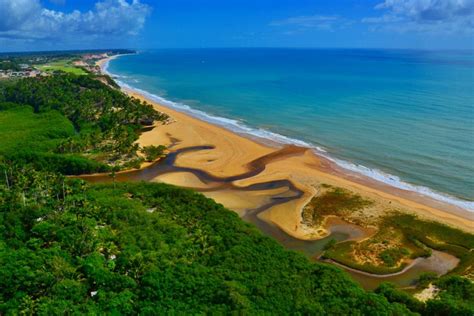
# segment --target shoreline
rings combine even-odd
[[[470,232],[474,232],[474,214],[462,208],[424,196],[419,193],[400,189],[351,171],[342,168],[326,157],[317,154],[311,148],[306,148],[302,154],[270,162],[262,173],[250,178],[238,181],[237,185],[248,185],[264,181],[282,179],[288,180],[304,192],[303,196],[290,206],[271,208],[261,215],[292,236],[301,239],[311,239],[307,230],[301,225],[301,210],[315,193],[315,186],[324,183],[345,188],[369,198],[373,199],[383,206],[380,212],[384,212],[390,209],[398,209],[419,215],[420,217],[444,223]],[[185,154],[176,162],[181,166],[200,168],[219,176],[229,176],[246,171],[246,163],[279,149],[277,143],[273,144],[254,139],[202,120],[152,100],[140,91],[131,87],[121,87],[125,93],[150,103],[159,111],[168,114],[175,122],[161,126],[141,135],[139,142],[142,146],[157,144],[169,145],[176,139],[182,140],[172,149],[203,145],[214,145],[215,149],[197,154]],[[122,55],[116,55],[101,60],[97,63],[105,73],[109,61]]]

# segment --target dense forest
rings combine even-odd
[[[5,82],[0,87],[0,108],[5,111],[4,116],[14,116],[17,111],[25,112],[24,107],[32,108],[32,112],[24,118],[28,120],[36,120],[38,124],[29,124],[37,130],[30,136],[34,138],[45,138],[38,143],[49,142],[51,146],[38,149],[20,145],[25,141],[32,141],[31,137],[24,139],[15,139],[17,146],[0,149],[7,159],[18,162],[33,163],[42,169],[46,168],[68,174],[78,174],[100,172],[140,166],[144,159],[139,153],[141,149],[135,142],[144,126],[153,125],[155,121],[166,121],[166,115],[155,111],[152,106],[122,93],[114,87],[92,76],[77,76],[69,74],[61,74],[47,77],[25,79],[15,82]],[[58,111],[73,127],[59,130],[49,124],[47,120],[40,122],[39,116],[55,116]],[[14,123],[9,119],[4,119],[5,124]],[[14,126],[8,130],[14,130]]]
[[[275,241],[263,235],[253,226],[244,222],[233,212],[198,193],[164,184],[142,183],[87,184],[81,180],[69,178],[64,174],[87,171],[88,162],[110,167],[113,163],[112,158],[99,159],[100,153],[117,152],[119,161],[137,138],[142,126],[163,118],[149,107],[96,80],[93,76],[58,75],[39,80],[25,79],[2,86],[0,96],[0,233],[0,315],[30,314],[53,315],[62,314],[230,314],[387,315],[474,315],[474,286],[468,279],[455,276],[425,279],[441,289],[437,297],[424,303],[388,284],[383,284],[373,292],[366,292],[345,273],[337,267],[309,261],[304,255],[286,250]],[[69,159],[86,160],[86,167],[67,169]],[[145,153],[156,158],[157,151],[149,148]]]
[[[437,281],[441,290],[440,299],[429,301],[426,305],[388,285],[383,285],[373,293],[366,292],[337,267],[311,262],[301,254],[285,250],[277,243],[240,219],[236,214],[197,193],[163,184],[145,183],[121,183],[105,185],[88,185],[80,180],[66,178],[59,174],[37,171],[28,166],[1,165],[0,172],[7,177],[0,185],[0,278],[3,284],[0,290],[0,314],[35,313],[44,315],[82,313],[162,314],[167,313],[227,313],[233,311],[244,313],[362,315],[407,315],[411,311],[429,315],[472,315],[473,286],[466,278],[450,277]]]

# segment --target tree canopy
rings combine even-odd
[[[31,108],[36,117],[53,116],[57,113],[62,114],[74,128],[58,137],[54,147],[49,147],[44,150],[37,150],[37,144],[32,148],[25,146],[8,151],[0,149],[6,157],[13,161],[22,161],[35,164],[39,168],[46,168],[68,174],[103,172],[112,168],[121,169],[139,166],[144,159],[138,154],[140,149],[136,141],[144,126],[153,125],[155,121],[164,121],[168,116],[153,109],[151,105],[129,96],[91,75],[81,76],[70,74],[60,74],[52,76],[37,78],[28,78],[5,84],[0,86],[0,119],[15,112],[23,111],[25,122],[33,121],[35,116],[24,112],[24,107]],[[47,120],[24,126],[25,130],[32,129],[33,139],[38,140],[37,133],[48,134],[52,127]],[[9,140],[21,145],[25,138]],[[47,139],[41,139],[38,143],[51,142]],[[19,129],[12,125],[10,130]]]
[[[45,314],[86,313],[158,314],[163,313],[225,313],[236,311],[251,313],[314,314],[407,314],[407,309],[397,304],[390,304],[383,296],[365,292],[344,273],[335,267],[310,262],[303,255],[284,250],[280,245],[240,219],[236,214],[197,193],[163,184],[141,183],[123,183],[115,185],[88,185],[79,180],[71,180],[57,174],[36,171],[32,168],[4,166],[0,172],[7,175],[0,188],[0,279],[4,281],[0,291],[0,313],[20,313],[24,312]]]

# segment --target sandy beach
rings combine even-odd
[[[232,132],[224,128],[203,121],[155,102],[134,90],[123,89],[127,94],[152,104],[156,110],[168,114],[171,118],[170,122],[143,133],[139,140],[140,146],[155,145],[172,145],[171,151],[194,146],[210,145],[215,148],[180,154],[175,165],[203,170],[215,176],[226,177],[244,173],[249,170],[249,164],[265,156],[263,171],[253,176],[234,182],[238,186],[246,186],[263,182],[284,179],[288,180],[304,193],[300,198],[286,203],[277,205],[260,214],[265,220],[270,221],[292,236],[301,239],[315,239],[318,235],[309,228],[302,224],[301,217],[302,207],[317,193],[317,189],[322,183],[347,189],[375,202],[377,206],[365,215],[367,219],[394,210],[416,214],[422,218],[442,222],[469,232],[474,232],[474,214],[458,207],[441,202],[414,192],[405,191],[342,169],[327,159],[317,156],[312,150],[293,146],[287,146],[284,155],[272,155],[283,148],[260,140],[254,140]],[[229,192],[211,191],[207,195],[240,214],[265,197],[260,191],[253,196],[238,196]],[[187,174],[170,174],[155,180],[187,187],[203,188],[207,185]],[[97,63],[104,68],[108,60],[104,59]]]

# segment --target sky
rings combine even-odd
[[[329,48],[389,48],[412,49],[474,49],[474,0],[250,0],[0,0],[0,51],[26,51],[82,49],[117,48],[150,49],[159,48],[251,47],[306,47]]]

